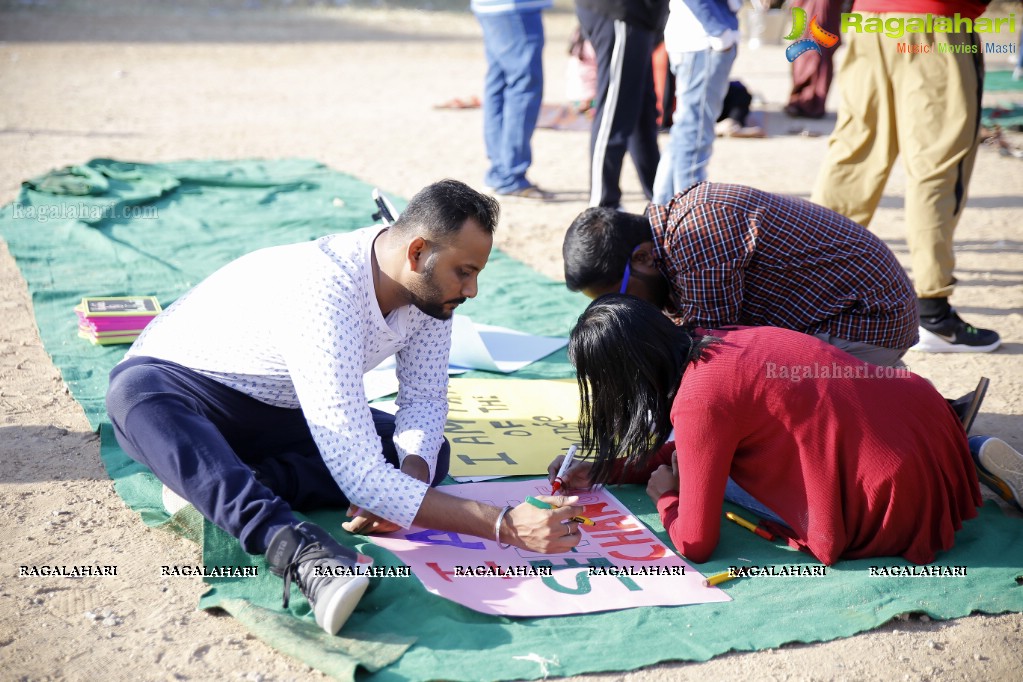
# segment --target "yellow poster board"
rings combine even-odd
[[[451,445],[450,474],[455,477],[545,475],[549,464],[558,454],[566,454],[570,446],[580,442],[578,429],[579,399],[577,384],[574,380],[528,380],[460,379],[450,379],[448,391],[449,409],[445,434]]]

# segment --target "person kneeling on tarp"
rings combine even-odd
[[[386,532],[416,524],[434,529],[493,538],[536,552],[566,552],[578,543],[579,535],[567,520],[581,511],[573,506],[544,511],[531,505],[500,508],[443,494],[432,487],[447,475],[449,447],[444,437],[452,314],[458,305],[477,294],[477,277],[488,261],[499,211],[496,201],[455,180],[433,183],[417,194],[394,224],[327,236],[315,241],[258,250],[229,263],[184,295],[150,324],[111,375],[106,405],[119,443],[130,457],[146,465],[165,484],[165,497],[192,504],[202,515],[238,539],[246,552],[266,555],[272,572],[285,578],[285,607],[292,580],[308,599],[318,624],[333,635],[343,626],[367,588],[367,576],[320,570],[354,565],[358,556],[312,523],[299,523],[292,510],[354,506],[361,509],[343,526],[352,533]],[[396,356],[399,410],[394,417],[368,407],[362,376],[392,354]],[[560,506],[575,500],[556,498]]]
[[[1023,456],[998,439],[973,438],[980,462],[973,461],[961,420],[928,381],[906,370],[876,367],[812,336],[776,327],[736,327],[699,333],[675,325],[652,305],[630,296],[608,295],[590,304],[571,333],[569,356],[577,368],[582,404],[581,416],[582,450],[595,458],[577,463],[567,472],[566,489],[606,482],[644,482],[677,551],[698,564],[709,560],[718,542],[723,503],[726,499],[757,512],[794,544],[828,565],[840,560],[895,555],[920,564],[934,561],[936,553],[953,547],[954,534],[981,504],[977,468],[1009,485],[1018,505],[1023,499]],[[664,444],[674,428],[674,446]],[[670,466],[675,452],[677,473]]]

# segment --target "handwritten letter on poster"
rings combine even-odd
[[[455,477],[545,475],[549,464],[558,454],[565,454],[571,445],[579,443],[578,425],[579,401],[577,384],[573,381],[528,380],[452,379],[449,383],[449,409],[445,435],[451,444],[450,474]]]

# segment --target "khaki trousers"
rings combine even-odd
[[[842,36],[848,48],[838,74],[841,98],[836,127],[829,140],[828,150],[811,199],[867,227],[877,207],[894,161],[901,152],[906,178],[905,216],[914,285],[919,298],[949,297],[955,284],[953,234],[964,206],[979,140],[980,101],[984,74],[980,40],[975,33],[931,33],[907,34],[897,40],[882,33],[847,33]],[[942,44],[977,49],[977,53],[956,53],[940,49]],[[861,13],[866,17],[905,18],[922,15]],[[914,52],[904,46],[929,46],[929,52]]]

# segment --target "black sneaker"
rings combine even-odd
[[[358,553],[340,544],[321,528],[307,521],[294,526],[285,526],[275,533],[269,544],[266,555],[272,573],[284,578],[283,606],[287,608],[290,595],[291,581],[295,581],[312,608],[318,625],[332,636],[339,631],[356,607],[369,584],[369,578],[364,575],[337,575],[355,571],[358,564]]]
[[[1000,345],[1000,338],[996,331],[976,328],[962,320],[952,308],[947,314],[937,319],[921,316],[919,329],[920,341],[909,350],[938,353],[959,352],[973,352],[978,353],[995,351]]]
[[[953,409],[959,417],[967,434],[969,434],[971,428],[986,394],[990,381],[985,377],[982,376],[975,390],[957,399],[948,401]]]

